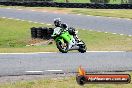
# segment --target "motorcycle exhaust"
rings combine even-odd
[[[78,50],[79,48],[79,46],[74,46],[70,49],[68,50]]]

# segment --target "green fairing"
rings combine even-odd
[[[70,32],[65,31],[67,32],[62,32],[62,34],[54,40],[56,41],[60,40],[62,43],[63,40],[62,39],[66,40],[68,43],[72,40],[72,36],[68,33]]]

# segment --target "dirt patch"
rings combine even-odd
[[[29,41],[29,42],[27,46],[36,46],[47,45],[54,44],[54,40],[52,39],[47,40],[41,39],[32,39],[30,40]]]
[[[28,44],[33,44],[43,42],[47,41],[48,40],[38,39],[33,39],[29,40]]]

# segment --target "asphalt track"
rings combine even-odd
[[[88,52],[86,53],[69,53],[65,54],[61,53],[29,53],[23,54],[25,53],[13,54],[0,54],[0,76],[13,75],[22,75],[37,74],[41,74],[66,73],[72,73],[77,72],[77,68],[81,65],[87,72],[100,72],[119,71],[131,71],[132,69],[132,52]]]
[[[18,54],[0,54],[0,76],[9,75],[14,75],[33,74],[40,74],[59,73],[71,73],[76,72],[78,67],[81,65],[89,72],[93,72],[112,71],[131,71],[132,69],[132,52],[88,52],[83,54],[79,53],[70,53],[66,54],[58,53],[46,53]],[[0,17],[14,18],[14,19],[18,18],[19,19],[28,20],[36,22],[47,23],[52,23],[54,18],[60,17],[63,21],[67,23],[71,26],[87,29],[91,29],[92,30],[109,32],[123,34],[132,35],[132,20],[125,19],[111,18],[104,17],[86,16],[70,14],[64,14],[45,12],[37,12],[24,10],[8,9],[0,8]]]
[[[0,17],[4,17],[13,18],[15,19],[16,18],[20,19],[33,21],[36,22],[47,23],[51,23],[52,25],[54,17],[55,18],[59,18],[58,17],[62,19],[63,22],[68,24],[70,26],[86,29],[94,30],[99,31],[108,32],[117,33],[121,34],[132,35],[132,20],[128,19],[111,18],[105,17],[88,16],[83,15],[67,14],[54,13],[48,12],[38,12],[26,10],[16,9],[12,9],[0,8]]]

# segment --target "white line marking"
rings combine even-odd
[[[33,11],[37,11],[35,10],[30,10]]]
[[[22,20],[20,21],[24,21],[26,20]]]
[[[118,34],[116,33],[111,33],[114,34]]]
[[[132,20],[132,19],[126,19],[128,20]]]
[[[34,21],[27,21],[31,23]]]
[[[123,35],[125,34],[121,34],[119,35]]]
[[[20,20],[21,22],[21,19],[14,19],[19,21]]]
[[[40,22],[32,22],[38,24]]]
[[[24,72],[31,73],[42,73],[44,71],[26,71]]]
[[[16,9],[19,10],[24,10],[22,9]]]
[[[39,24],[43,24],[45,23],[41,23]]]
[[[45,24],[49,26],[53,24]]]
[[[96,32],[100,32],[102,31],[98,31]]]
[[[109,17],[107,18],[111,18],[113,17]]]
[[[5,19],[7,17],[1,17]]]
[[[90,15],[85,15],[88,16],[92,16]]]
[[[104,32],[107,33],[109,32]]]
[[[15,19],[13,18],[6,18],[9,19]]]
[[[114,19],[112,18],[119,19],[123,19],[128,20],[132,20],[132,19],[128,18],[125,18],[113,17],[101,16],[88,15],[84,15],[86,16],[99,17],[109,18],[112,19],[110,18]]]
[[[46,70],[44,71],[53,72],[62,72],[64,70]]]
[[[80,15],[82,14],[78,14],[76,15]]]
[[[10,8],[5,8],[8,9],[12,9]]]
[[[59,53],[57,52],[30,52],[28,53],[0,53],[2,55],[18,55],[21,54],[19,55],[26,54],[46,54],[55,53]],[[92,52],[94,53],[95,52],[97,53],[100,52],[104,53],[102,52],[125,52],[127,51],[85,51],[87,52],[91,53],[89,52],[93,53]]]
[[[27,21],[26,20],[24,20],[13,18],[1,17],[4,18],[11,19],[23,21]],[[27,22],[33,23],[31,22],[39,24],[37,23],[41,24],[44,24],[44,23],[35,22],[31,21],[29,21]],[[47,25],[49,26],[53,24],[45,24]],[[117,34],[118,33],[111,33],[113,34]],[[125,35],[123,34],[118,34],[120,35]],[[132,35],[127,35],[131,37]],[[92,31],[94,30],[90,30],[88,31]],[[102,31],[98,31],[96,32],[100,32]],[[107,33],[109,32],[105,32],[103,33]],[[81,29],[84,30],[86,29]]]
[[[119,19],[123,19],[121,18],[116,18]]]
[[[90,30],[88,31],[92,31],[94,30]]]

